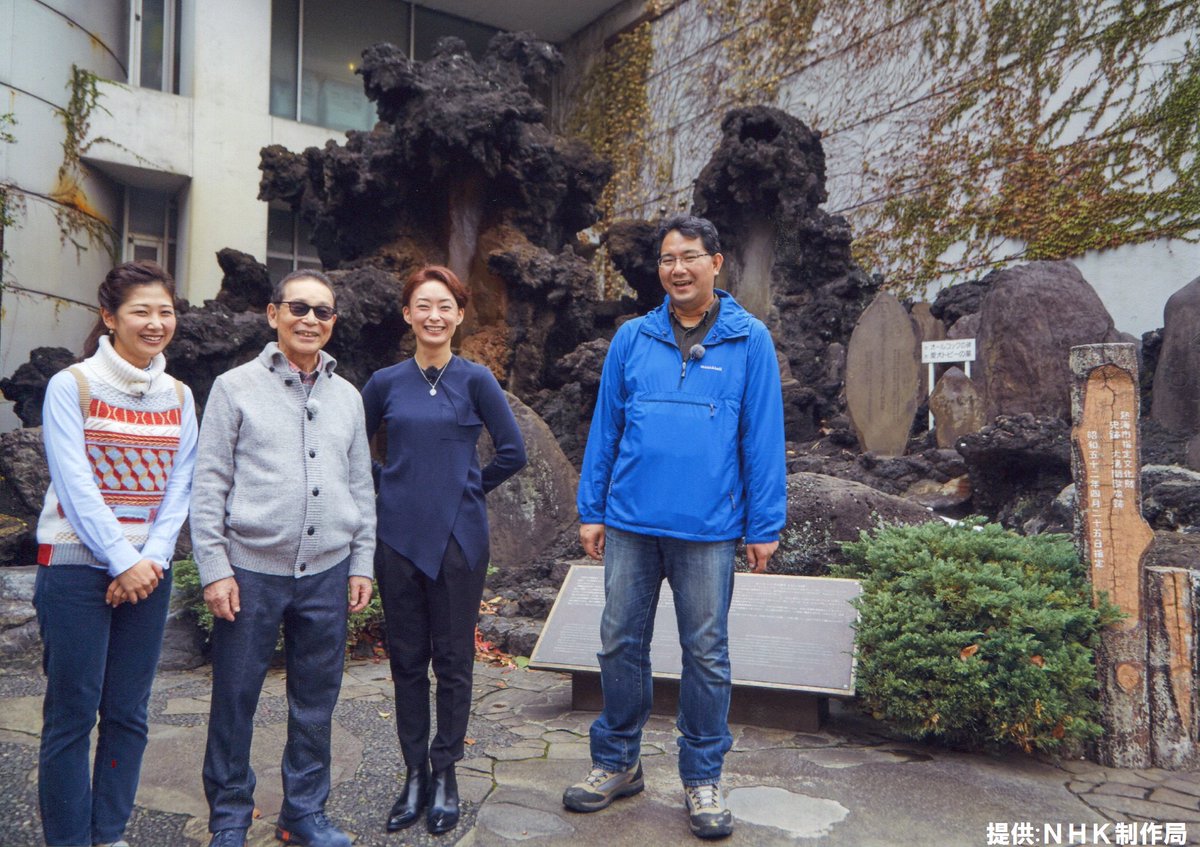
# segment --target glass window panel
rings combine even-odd
[[[271,26],[270,89],[270,114],[295,120],[296,116],[296,95],[299,37],[299,0],[273,0]]]
[[[473,57],[477,59],[482,57],[491,38],[498,30],[488,26],[422,7],[416,5],[414,19],[414,53],[417,60],[424,61],[430,58],[434,44],[441,38],[447,36],[455,36],[462,39],[466,44]]]
[[[165,0],[142,0],[140,74],[139,81],[141,86],[161,90],[163,86],[163,70],[165,27]]]
[[[294,232],[294,215],[290,210],[270,208],[268,219],[268,244],[267,248],[269,253],[282,253],[290,255],[294,252],[293,236]]]
[[[173,59],[171,93],[180,94],[180,81],[181,77],[180,64],[182,37],[182,15],[179,0],[171,0],[174,4],[174,30],[172,55]]]
[[[129,206],[129,233],[143,234],[165,239],[166,215],[169,197],[164,193],[135,188],[128,188]]]
[[[299,259],[296,262],[297,269],[309,269],[322,270],[322,265],[319,260]]]
[[[267,266],[271,283],[275,284],[285,276],[292,271],[292,260],[288,258],[268,257],[267,262]]]
[[[315,260],[318,254],[316,249],[312,243],[312,229],[301,217],[298,221],[298,230],[296,250],[299,256],[310,257]]]
[[[147,243],[135,243],[133,247],[133,261],[147,261],[159,262],[159,245]]]
[[[408,6],[399,0],[358,0],[351,15],[342,0],[304,0],[303,93],[300,121],[338,129],[370,129],[375,123],[375,109],[363,92],[362,78],[353,73],[360,63],[362,50],[384,40],[402,47],[408,44]]]

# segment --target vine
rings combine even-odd
[[[927,58],[947,88],[925,130],[916,154],[890,172],[883,183],[890,200],[855,217],[865,235],[857,246],[862,259],[892,268],[892,286],[918,292],[940,275],[962,275],[1015,260],[1055,259],[1159,239],[1200,240],[1200,65],[1192,32],[1200,2],[1149,2],[1135,15],[1116,0],[1008,0],[982,7],[957,2],[928,17],[923,42]],[[968,62],[983,62],[975,77],[958,86]],[[1162,57],[1163,45],[1186,38],[1175,56]],[[951,261],[945,257],[951,244],[962,247]]]
[[[578,102],[568,121],[568,131],[587,140],[597,154],[614,163],[616,172],[601,195],[600,208],[605,219],[610,220],[614,211],[632,203],[641,189],[640,176],[646,164],[647,136],[652,124],[646,82],[653,59],[651,22],[646,21],[619,36],[612,47],[592,69],[583,82]]]
[[[65,108],[58,110],[65,126],[65,137],[62,144],[63,160],[57,174],[57,183],[50,196],[57,202],[55,215],[63,245],[70,242],[78,254],[93,246],[105,249],[111,261],[115,262],[119,252],[118,234],[116,230],[88,199],[82,185],[85,175],[82,157],[94,141],[88,141],[91,115],[96,108],[105,109],[98,103],[101,95],[98,87],[99,79],[95,74],[73,65],[69,88],[71,95]]]
[[[0,267],[7,263],[9,257],[4,248],[4,234],[5,230],[15,225],[24,210],[24,198],[10,181],[0,181]],[[12,144],[17,141],[12,129],[18,123],[12,112],[0,114],[0,144]]]
[[[717,144],[719,122],[729,108],[759,103],[779,106],[823,132],[834,208],[851,221],[856,259],[900,294],[919,294],[934,280],[959,281],[1012,261],[1067,257],[1161,239],[1200,240],[1200,58],[1194,22],[1200,18],[1200,0],[906,0],[854,0],[840,5],[811,0],[694,0],[690,3],[648,3],[644,22],[620,37],[588,80],[570,125],[614,163],[616,174],[602,206],[606,222],[624,216],[651,217],[656,209],[687,205],[692,181]]]

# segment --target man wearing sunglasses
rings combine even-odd
[[[356,388],[333,372],[337,362],[323,350],[336,321],[335,296],[330,281],[317,271],[297,271],[276,285],[266,317],[278,336],[254,360],[218,376],[207,401],[200,433],[190,518],[193,549],[207,604],[215,619],[212,635],[213,685],[203,779],[210,810],[211,847],[243,847],[253,815],[255,776],[249,761],[255,710],[282,624],[287,671],[288,735],[282,761],[283,805],[276,823],[276,839],[305,847],[348,847],[350,839],[323,814],[330,789],[331,723],[342,677],[348,612],[360,611],[371,600],[375,527],[374,494],[362,401]]]

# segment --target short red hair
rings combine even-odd
[[[451,293],[460,309],[465,309],[469,300],[469,294],[468,290],[453,271],[447,267],[439,265],[426,265],[416,270],[409,276],[402,289],[402,306],[410,306],[411,300],[416,289],[426,282],[435,281],[444,284]]]

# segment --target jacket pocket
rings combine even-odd
[[[655,392],[642,395],[631,405],[610,489],[610,504],[617,519],[629,524],[702,536],[728,534],[735,504],[730,495],[738,483],[737,415],[726,400],[674,392]]]

